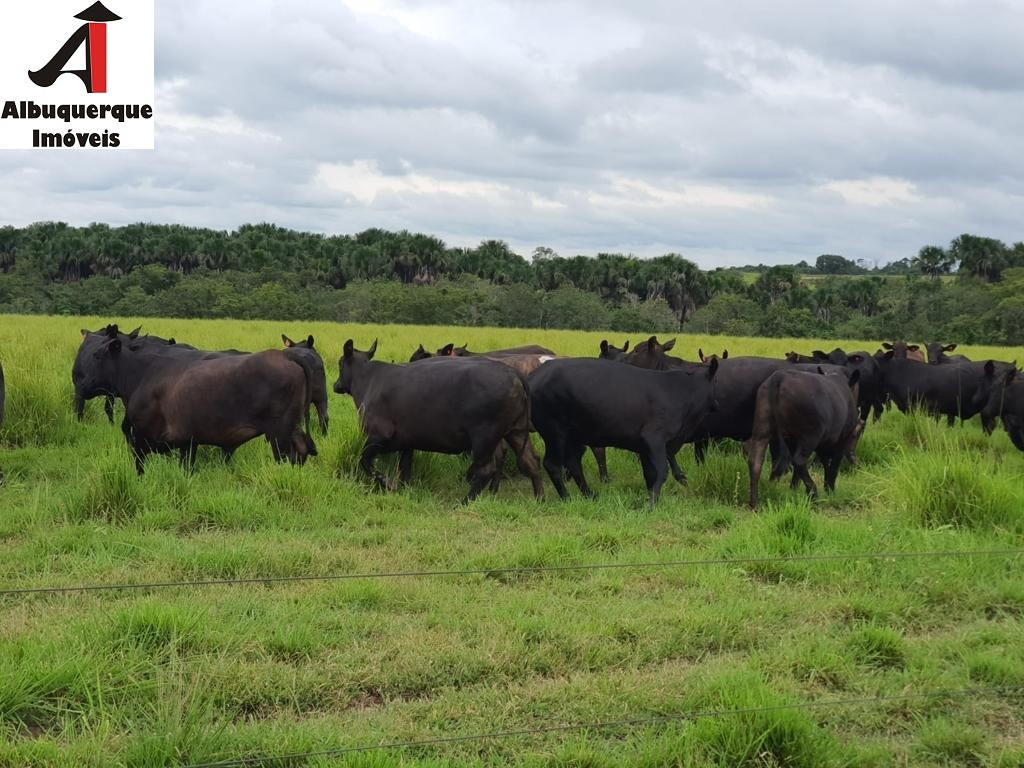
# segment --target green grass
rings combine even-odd
[[[785,704],[978,687],[1024,685],[1024,580],[1019,557],[767,563],[723,566],[294,583],[0,598],[0,766],[157,766],[584,722],[667,716],[698,710],[769,708],[724,718],[554,734],[310,760],[308,766],[758,766],[1024,766],[1024,697],[1008,693],[814,709],[772,709]],[[8,422],[0,432],[0,587],[283,576],[354,572],[467,569],[893,551],[928,551],[1018,547],[1024,545],[1024,458],[1001,432],[988,439],[976,423],[950,429],[925,417],[887,413],[860,441],[861,466],[841,473],[837,494],[813,504],[801,492],[765,482],[760,511],[747,510],[747,467],[735,443],[714,447],[704,466],[695,466],[689,448],[680,455],[691,484],[669,483],[656,510],[646,510],[640,468],[632,454],[610,451],[611,485],[599,487],[590,455],[584,464],[600,498],[534,502],[527,481],[513,476],[498,493],[463,507],[465,458],[417,455],[412,485],[394,494],[372,493],[356,471],[360,439],[351,399],[331,395],[331,436],[315,436],[321,454],[301,469],[275,465],[264,442],[246,445],[227,466],[216,451],[203,449],[195,474],[184,475],[173,459],[156,458],[138,479],[119,431],[93,401],[82,424],[72,418],[70,370],[82,326],[97,327],[107,319],[1,317],[0,350],[8,381]],[[350,336],[364,349],[378,336],[382,358],[402,360],[421,342],[432,348],[452,340],[481,349],[535,341],[566,354],[594,356],[604,333],[145,320],[144,330],[211,348],[274,347],[281,334],[315,334],[333,381],[341,345]],[[680,338],[678,353],[693,358],[699,346],[766,355],[836,346],[834,341]],[[1024,359],[1024,349],[974,349],[968,356]],[[874,349],[874,342],[852,341],[843,346]]]

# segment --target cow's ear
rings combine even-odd
[[[631,342],[627,340],[624,344],[623,348],[623,352],[627,352],[629,348]]]
[[[313,349],[314,347],[314,340],[315,342],[313,335],[309,335],[306,341],[308,348]]]
[[[847,360],[850,363],[857,365],[863,362],[865,358],[861,355],[855,354],[848,357]]]
[[[919,351],[920,348],[919,345],[914,344],[916,345],[909,345],[906,347],[908,351],[915,351],[913,352]]]
[[[176,339],[172,336],[167,342],[168,345],[176,345]]]
[[[600,343],[600,350],[602,354],[607,354],[608,350],[608,341],[603,339]]]
[[[376,352],[378,344],[378,340],[376,338],[367,353],[367,359],[372,360]]]
[[[984,373],[987,378],[993,378],[995,371],[994,361],[990,360],[985,363],[984,368]]]
[[[889,360],[893,359],[894,355],[894,353],[892,350],[888,350],[883,356],[885,359]]]
[[[729,355],[729,353],[727,349],[726,348],[723,352],[722,356],[721,356],[723,360],[728,359]]]
[[[883,349],[890,350],[894,349],[892,344],[887,342],[883,342],[882,345]]]
[[[129,339],[133,340],[137,338],[141,330],[141,325],[133,330],[128,334]]]
[[[108,338],[116,338],[119,333],[119,327],[115,324],[110,324],[105,328],[105,333]]]
[[[955,343],[951,344],[949,344],[943,347],[943,351],[948,352],[950,352],[956,349],[958,345]]]
[[[290,348],[294,346],[294,342],[288,337],[283,333],[281,337],[283,343],[286,348]]]
[[[656,336],[652,336],[647,340],[648,350],[653,349],[660,345]]]
[[[673,349],[676,343],[676,339],[674,338],[667,342],[663,346],[663,351],[669,351]]]
[[[438,356],[453,356],[454,352],[454,343],[449,343],[438,350]]]
[[[420,343],[417,350],[415,351],[425,353],[426,351],[423,346],[422,343]]]
[[[820,350],[812,350],[812,356],[824,359],[829,357],[826,353]]]
[[[860,380],[860,371],[856,368],[849,377],[848,381],[851,388],[857,384]]]
[[[704,354],[702,348],[698,348],[698,355],[701,362],[705,362],[706,359]]]
[[[82,328],[84,329],[80,329],[81,335],[83,341],[86,339],[90,332],[86,329]]]
[[[715,376],[718,370],[719,366],[719,362],[717,358],[713,358],[708,365],[708,378],[711,379]]]
[[[343,347],[343,356],[346,358],[351,358],[354,352],[354,343],[352,339],[348,339],[345,343]]]

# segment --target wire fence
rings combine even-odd
[[[419,740],[401,741],[282,754],[232,758],[218,761],[190,764],[186,768],[240,768],[272,764],[279,765],[319,758],[338,757],[358,753],[425,748],[475,742],[521,738],[577,731],[596,731],[668,724],[705,719],[776,713],[776,712],[870,705],[919,700],[959,699],[996,694],[1024,693],[1024,686],[995,686],[990,687],[840,699],[724,710],[693,711],[671,715],[582,723],[561,724],[466,735],[442,736]]]
[[[918,552],[874,552],[752,557],[710,558],[643,562],[579,564],[542,566],[518,566],[440,570],[418,570],[381,572],[249,577],[214,579],[31,587],[7,587],[0,589],[0,597],[21,597],[35,595],[206,588],[255,585],[271,585],[310,582],[333,582],[384,579],[483,576],[520,575],[596,571],[673,569],[719,566],[733,567],[811,563],[923,559],[1016,557],[1024,555],[1024,548],[959,550],[942,550]]]

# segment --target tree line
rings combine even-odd
[[[354,235],[327,236],[263,224],[243,226],[232,232],[172,225],[137,224],[116,228],[98,223],[82,228],[46,221],[22,228],[0,227],[0,313],[23,313],[163,316],[596,329],[630,332],[686,330],[709,334],[879,338],[931,336],[968,343],[1024,343],[1024,273],[1024,242],[1008,246],[996,239],[963,234],[946,247],[926,245],[917,255],[878,267],[830,253],[791,265],[702,270],[678,253],[647,259],[614,253],[566,257],[540,246],[526,259],[500,240],[486,240],[473,248],[449,247],[440,239],[426,234],[369,229]]]

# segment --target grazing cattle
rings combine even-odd
[[[951,344],[943,345],[937,342],[933,342],[926,345],[927,363],[935,365],[953,363],[971,362],[965,355],[947,355],[946,353],[955,350],[958,344]]]
[[[818,350],[814,351],[811,356],[790,352],[785,357],[788,362],[800,365],[815,364],[825,364],[843,366],[850,370],[858,370],[860,374],[858,389],[858,404],[860,412],[860,418],[866,422],[870,413],[874,409],[874,421],[878,421],[883,413],[885,406],[885,394],[882,377],[882,369],[877,358],[864,351],[848,353],[838,347],[828,353]]]
[[[750,438],[744,444],[750,476],[750,507],[755,508],[758,503],[758,486],[765,456],[770,443],[777,440],[784,448],[793,469],[792,487],[802,480],[811,497],[817,497],[817,488],[807,469],[807,464],[812,454],[816,454],[824,466],[824,483],[827,491],[833,491],[841,460],[845,455],[854,461],[856,444],[865,423],[858,418],[856,392],[859,371],[849,373],[841,368],[836,371],[817,373],[790,369],[773,372],[758,388],[753,426]],[[782,464],[773,468],[773,475],[778,476],[785,470]]]
[[[667,352],[675,347],[675,338],[663,344],[659,342],[656,336],[651,336],[649,339],[636,345],[633,352],[618,359],[638,368],[663,371],[670,370],[689,370],[700,365],[667,355]],[[688,482],[685,473],[678,464],[677,453],[681,444],[670,451],[668,457],[669,466],[674,479],[679,483],[684,485]],[[701,447],[698,451],[698,462],[703,460],[703,451]]]
[[[304,340],[297,342],[282,334],[282,338],[285,348],[285,355],[294,362],[302,365],[311,384],[311,401],[317,412],[320,429],[323,435],[327,436],[329,423],[326,376],[324,364],[319,352],[314,348],[314,338],[311,334]]]
[[[976,362],[940,365],[922,365],[909,359],[896,358],[896,351],[890,350],[882,360],[885,391],[893,403],[904,413],[912,407],[920,407],[937,417],[945,415],[950,426],[954,425],[957,418],[968,420],[981,410],[978,393],[985,383],[987,363]],[[1014,368],[1014,364],[989,361],[993,366],[993,370],[1000,374]]]
[[[886,352],[887,357],[888,352],[892,352],[891,358],[899,360],[907,360],[915,362],[925,362],[925,358],[918,345],[908,345],[904,340],[896,340],[892,343],[885,342],[881,345]]]
[[[466,476],[471,486],[464,501],[472,501],[496,474],[495,452],[503,439],[511,446],[521,470],[531,478],[535,496],[542,499],[543,489],[538,462],[529,439],[530,407],[525,379],[512,368],[490,360],[473,357],[451,360],[424,360],[415,364],[399,365],[373,361],[378,343],[365,352],[355,349],[352,339],[346,341],[339,363],[339,377],[334,386],[335,393],[351,395],[357,407],[366,441],[360,460],[360,468],[382,488],[393,487],[387,477],[375,470],[374,461],[379,454],[401,452],[400,480],[406,483],[411,475],[411,453],[417,450],[453,454],[469,452],[473,461]]]
[[[981,409],[981,416],[987,432],[991,433],[997,419],[1001,419],[1005,429],[1015,447],[1024,452],[1024,381],[1016,367],[999,373],[994,363],[990,362],[985,364],[986,368],[985,373],[986,379],[983,390],[979,392],[978,400],[984,400]]]
[[[485,356],[490,357],[501,357],[519,355],[547,355],[554,356],[555,354],[552,350],[536,345],[525,345],[517,347],[480,352],[472,352],[467,349],[468,344],[458,348],[452,344],[448,344],[437,350],[437,356],[460,357]]]
[[[108,325],[106,329],[94,332],[86,329],[81,329],[82,340],[72,368],[72,382],[75,390],[74,403],[74,411],[79,422],[84,418],[84,410],[86,401],[99,397],[104,397],[104,410],[111,425],[114,420],[114,410],[115,394],[102,388],[87,390],[81,385],[86,376],[86,369],[89,365],[95,351],[104,343],[109,329],[115,327]],[[128,339],[135,339],[142,328],[137,328],[128,334]]]
[[[656,503],[668,472],[667,457],[684,442],[691,440],[700,423],[714,406],[714,379],[719,368],[717,361],[687,370],[653,371],[591,359],[565,359],[552,361],[535,372],[529,380],[533,422],[545,445],[544,466],[561,498],[568,498],[563,475],[566,469],[585,497],[593,496],[582,471],[581,458],[587,445],[615,447],[639,454],[651,506]]]
[[[630,343],[627,339],[622,348],[617,348],[612,345],[606,340],[602,340],[600,344],[600,350],[599,359],[614,361],[625,361],[629,349]]]
[[[260,435],[267,437],[275,459],[303,463],[308,456],[317,454],[313,441],[301,427],[303,414],[308,414],[310,384],[303,367],[276,350],[252,354],[224,355],[208,359],[202,355],[169,354],[143,339],[134,339],[119,333],[114,325],[107,330],[106,339],[93,354],[94,365],[90,366],[82,386],[86,388],[112,383],[126,406],[122,429],[135,457],[137,471],[142,474],[146,455],[180,450],[183,462],[192,467],[198,445],[215,445],[228,452]]]

